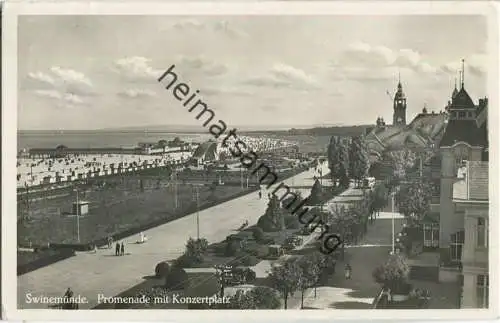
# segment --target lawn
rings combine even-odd
[[[107,182],[108,188],[97,189],[93,188],[79,194],[79,199],[89,201],[89,214],[80,217],[80,242],[85,243],[135,227],[164,219],[173,219],[187,212],[196,208],[193,198],[193,188],[188,184],[177,184],[178,200],[178,207],[176,212],[175,208],[174,189],[173,185],[168,186],[168,182],[155,179],[143,179],[143,191],[138,177],[126,177],[114,179],[114,183]],[[77,223],[75,216],[70,215],[72,204],[76,199],[76,192],[53,199],[47,199],[31,202],[31,220],[18,224],[18,243],[22,245],[28,245],[30,240],[34,245],[45,245],[49,242],[54,243],[77,243]],[[199,187],[199,194],[200,208],[217,200],[223,200],[243,192],[240,187],[228,186],[217,186],[213,192],[208,185]],[[24,213],[28,211],[21,202],[18,206],[18,212]]]

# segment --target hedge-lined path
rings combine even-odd
[[[143,281],[143,277],[153,275],[155,265],[162,260],[171,260],[180,256],[189,237],[196,238],[196,213],[194,213],[144,232],[149,239],[147,243],[139,245],[134,243],[138,238],[138,234],[125,239],[125,256],[114,256],[114,249],[100,249],[95,253],[80,253],[76,256],[39,269],[18,277],[18,293],[17,298],[18,308],[48,308],[48,304],[26,304],[26,294],[30,292],[32,296],[62,296],[67,288],[71,287],[76,296],[80,295],[88,299],[88,303],[80,304],[80,308],[87,309],[96,306],[98,294],[102,294],[107,297],[112,297]],[[265,211],[267,207],[267,192],[263,190],[263,198],[259,199],[257,191],[204,210],[199,212],[200,224],[200,237],[206,238],[211,243],[218,242],[224,240],[228,234],[235,230],[247,219],[252,226]],[[317,173],[312,171],[306,171],[284,181],[288,185],[301,183],[301,187],[313,183],[312,177]],[[323,174],[327,173],[326,162],[323,166]]]

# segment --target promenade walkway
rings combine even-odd
[[[392,220],[393,214],[389,212],[381,212],[379,217],[375,220],[374,224],[370,225],[367,235],[356,245],[348,246],[346,250],[346,260],[352,267],[353,271],[351,280],[345,280],[343,271],[345,262],[338,262],[336,273],[330,276],[328,282],[324,285],[317,288],[316,298],[313,289],[308,290],[305,295],[304,304],[304,308],[327,309],[366,309],[371,308],[372,301],[379,291],[381,287],[372,279],[372,272],[375,267],[385,262],[391,249],[392,227]],[[290,299],[288,309],[300,308],[300,293],[296,293],[299,294]],[[401,214],[395,213],[395,233],[400,232],[403,222]]]
[[[87,298],[88,303],[79,305],[81,309],[93,308],[97,303],[98,294],[102,294],[107,297],[114,296],[127,289],[143,281],[143,277],[154,274],[154,267],[159,261],[176,259],[184,250],[186,241],[190,237],[196,238],[196,213],[194,213],[144,232],[150,240],[144,244],[134,244],[139,236],[132,236],[125,239],[125,255],[120,257],[114,256],[114,249],[100,249],[95,253],[80,253],[76,256],[18,277],[18,293],[17,298],[18,308],[48,308],[48,304],[28,304],[26,296],[29,292],[33,296],[61,296],[67,288],[71,287],[76,296],[80,295]],[[267,206],[267,192],[263,191],[263,198],[259,200],[257,191],[199,212],[200,236],[207,239],[211,243],[221,241],[231,232],[235,230],[247,219],[250,225],[256,224],[259,217],[264,213]],[[311,183],[315,172],[307,171],[293,177],[293,183]],[[287,185],[291,184],[291,178],[284,181]],[[323,167],[323,174],[327,172],[326,163]]]

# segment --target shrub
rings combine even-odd
[[[255,256],[251,255],[247,255],[247,256],[241,259],[241,264],[245,266],[253,266],[260,262],[259,261]]]
[[[276,243],[275,239],[272,237],[266,236],[268,237],[264,237],[260,242],[265,245],[271,245]]]
[[[269,247],[266,245],[254,245],[246,249],[247,252],[252,255],[259,258],[265,258],[269,253]]]
[[[229,241],[226,246],[225,252],[225,256],[235,256],[241,249],[241,245],[239,241]]]
[[[219,243],[213,246],[213,250],[214,254],[219,255],[225,255],[226,250],[228,243],[222,242],[223,243]]]
[[[184,254],[175,260],[174,266],[176,266],[182,268],[187,268],[191,267],[195,264],[197,263],[194,259],[190,257],[185,254]]]
[[[256,279],[256,275],[255,271],[249,268],[246,268],[245,273],[245,279],[247,283],[250,283],[255,281]]]
[[[260,217],[257,223],[257,226],[263,230],[265,232],[271,232],[278,231],[278,229],[276,225],[270,220],[268,216],[264,215]]]
[[[393,291],[406,290],[409,277],[410,268],[406,260],[403,255],[399,254],[394,254],[396,255],[391,255],[386,263],[382,265],[375,268],[372,274],[376,282],[382,285],[382,287],[391,289]]]
[[[170,268],[169,264],[166,262],[161,262],[157,264],[155,268],[155,276],[158,278],[162,278],[167,276]]]
[[[285,225],[287,229],[299,229],[300,227],[300,223],[297,217],[292,215],[288,215],[290,216],[286,216],[284,220],[285,220]]]
[[[253,236],[256,241],[260,241],[264,236],[264,232],[262,228],[258,227],[254,227],[252,230]]]
[[[183,268],[177,266],[173,266],[170,271],[166,277],[165,282],[165,287],[171,290],[180,290],[185,288],[188,279],[188,275],[187,274]]]

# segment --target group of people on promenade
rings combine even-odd
[[[124,243],[122,241],[121,244],[118,242],[116,243],[115,252],[115,256],[123,256],[125,253]]]

